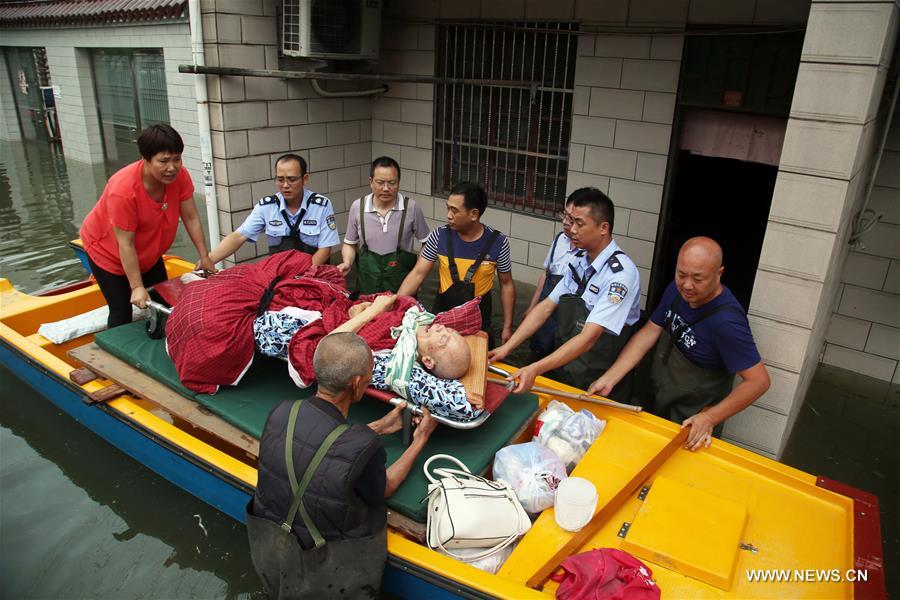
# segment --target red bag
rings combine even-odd
[[[636,558],[621,550],[610,548],[601,548],[571,556],[564,560],[561,565],[562,572],[551,576],[552,580],[561,583],[556,593],[556,598],[563,600],[660,600],[660,590],[652,578],[652,571]]]

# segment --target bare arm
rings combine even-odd
[[[529,304],[524,314],[524,315],[528,315],[533,308],[535,307],[539,300],[541,292],[546,281],[546,270],[542,272],[542,273],[536,285],[536,288]]]
[[[392,307],[396,299],[396,295],[386,295],[378,297],[368,306],[361,312],[336,328],[330,333],[351,332],[356,333],[379,314],[387,311]]]
[[[312,266],[317,266],[322,265],[328,263],[331,256],[331,246],[319,247],[312,257]]]
[[[498,273],[501,289],[501,302],[503,310],[503,327],[501,337],[501,342],[506,342],[512,336],[512,324],[514,316],[515,300],[515,286],[511,272]]]
[[[748,407],[766,392],[770,385],[770,377],[763,362],[759,362],[752,367],[738,372],[742,380],[723,400],[708,409],[685,420],[683,426],[692,425],[692,429],[685,446],[693,451],[709,445],[712,431],[715,426]]]
[[[592,383],[587,390],[589,394],[598,394],[602,396],[608,396],[616,384],[632,370],[654,346],[663,332],[663,328],[649,320],[627,343],[611,367],[599,378]]]
[[[130,302],[140,308],[146,308],[146,303],[149,299],[149,295],[144,287],[140,269],[136,250],[134,245],[135,233],[117,228],[118,227],[112,227],[118,244],[120,259],[124,271],[132,291]]]
[[[526,391],[532,387],[537,376],[556,368],[567,364],[591,348],[605,331],[603,327],[593,323],[586,323],[581,332],[568,340],[548,356],[536,362],[526,366],[510,374],[507,380],[517,380],[517,384],[513,391],[517,393]]]
[[[211,260],[208,254],[199,216],[196,206],[192,198],[181,202],[181,218],[187,232],[198,254],[200,266],[210,272],[216,272],[215,261]]]
[[[341,248],[342,261],[338,268],[342,273],[346,274],[356,259],[357,252],[357,248],[356,244],[351,244],[344,242]]]
[[[398,291],[398,295],[403,295],[412,296],[416,294],[435,262],[426,259],[420,255],[413,270],[406,276]]]
[[[385,491],[385,498],[391,496],[407,477],[417,457],[424,447],[437,425],[437,421],[432,418],[427,408],[423,408],[423,418],[413,432],[413,439],[409,446],[397,460],[387,470],[387,479]]]
[[[248,239],[247,237],[237,231],[234,231],[224,238],[209,254],[210,262],[217,263],[233,255]]]

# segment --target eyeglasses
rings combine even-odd
[[[385,186],[391,189],[396,188],[399,184],[399,180],[372,180],[372,183],[378,188],[384,188]]]
[[[557,217],[561,219],[563,223],[568,224],[572,224],[574,221],[574,216],[564,210],[557,212]]]
[[[288,183],[291,185],[298,183],[302,178],[302,176],[288,176],[286,177],[280,176],[275,177],[275,182],[279,185],[283,185],[284,183]]]

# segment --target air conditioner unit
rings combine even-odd
[[[287,56],[346,60],[375,59],[379,56],[382,0],[283,0],[282,11],[282,53]]]

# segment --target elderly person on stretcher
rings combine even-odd
[[[315,384],[311,358],[320,339],[334,331],[354,331],[360,335],[376,353],[372,387],[392,391],[435,414],[464,422],[480,416],[482,409],[471,404],[459,379],[470,366],[470,349],[461,334],[474,334],[480,329],[480,315],[477,305],[459,307],[436,317],[426,312],[412,297],[364,296],[352,301],[343,285],[343,278],[333,266],[311,267],[308,255],[298,252],[283,252],[251,265],[242,265],[220,272],[211,278],[185,287],[166,325],[167,348],[184,386],[201,393],[215,393],[220,385],[237,385],[252,363],[256,351],[264,355],[288,359],[288,373],[300,388]]]

